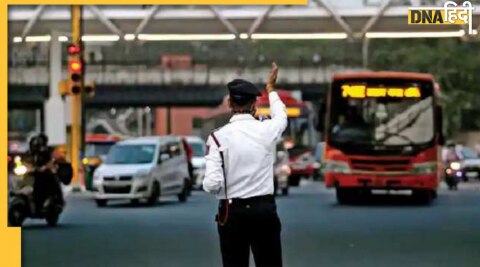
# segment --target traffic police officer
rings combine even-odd
[[[262,94],[257,87],[248,81],[236,79],[228,83],[229,95],[229,104],[233,114],[228,124],[210,134],[207,141],[206,164],[206,171],[203,183],[204,190],[215,195],[219,200],[219,210],[216,218],[220,240],[223,265],[227,267],[234,266],[245,267],[249,266],[250,249],[252,250],[256,267],[282,267],[281,243],[280,236],[281,224],[277,214],[275,200],[273,196],[274,188],[273,167],[275,146],[287,126],[287,116],[284,105],[274,90],[278,69],[274,62],[266,87],[270,102],[271,120],[259,121],[254,118],[256,97]]]

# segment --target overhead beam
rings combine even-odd
[[[299,6],[285,8],[275,8],[268,17],[270,19],[305,19],[328,18],[332,16],[323,8]],[[209,19],[215,18],[215,15],[208,9],[197,9],[175,8],[162,7],[162,12],[155,15],[155,20]],[[148,14],[149,10],[140,9],[134,6],[110,7],[102,9],[103,14],[110,20],[134,20],[141,21]],[[231,7],[225,7],[220,11],[229,21],[240,20],[254,20],[264,12],[264,8],[254,7],[247,7],[239,10]],[[340,8],[336,10],[339,15],[344,18],[368,17],[373,16],[377,13],[379,8],[369,7],[355,8]],[[70,15],[69,9],[60,7],[53,9],[48,9],[42,16],[41,21],[69,21]],[[35,9],[19,9],[13,6],[9,8],[9,14],[8,18],[9,22],[24,21],[28,21],[33,15]],[[387,17],[406,17],[409,6],[391,6],[384,15]],[[472,12],[474,17],[473,21],[477,21],[477,17],[480,16],[480,5],[475,5],[475,10]],[[88,20],[97,19],[92,12],[86,12],[83,16],[83,20]]]
[[[379,9],[377,14],[369,19],[363,28],[361,32],[361,38],[363,38],[368,31],[377,23],[380,18],[385,12],[390,5],[392,1],[393,0],[384,0],[381,5]]]
[[[421,1],[419,0],[410,0],[411,5],[414,6],[420,6],[421,5]]]
[[[89,5],[87,6],[102,23],[103,24],[112,32],[120,36],[123,36],[123,32],[108,18],[105,16],[103,12],[94,5]]]
[[[37,7],[32,15],[32,16],[28,21],[24,28],[23,28],[21,36],[23,40],[26,37],[32,28],[38,20],[45,9],[45,5],[39,5]]]
[[[354,34],[351,28],[341,16],[336,11],[330,4],[327,0],[314,0],[314,1],[317,5],[317,6],[321,7],[323,6],[327,11],[342,28],[347,34],[349,40],[354,40]]]
[[[265,20],[273,9],[274,9],[275,6],[271,5],[259,16],[254,21],[249,29],[248,34],[249,36],[257,31],[257,30]]]
[[[159,5],[153,5],[148,12],[147,16],[143,19],[137,27],[134,33],[136,37],[137,36],[141,33],[148,24],[150,21],[158,11],[159,7]]]
[[[210,8],[214,14],[215,16],[230,32],[236,35],[238,35],[238,31],[234,25],[226,18],[224,17],[216,7],[212,6],[210,6]]]

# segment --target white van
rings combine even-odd
[[[193,187],[200,189],[202,188],[203,179],[205,174],[205,157],[206,145],[203,139],[199,137],[195,136],[187,136],[186,139],[187,143],[191,146],[192,150],[192,154],[193,176]]]
[[[139,200],[146,199],[150,205],[154,205],[160,196],[174,195],[178,196],[179,201],[183,202],[187,201],[189,180],[187,156],[181,141],[181,137],[169,136],[156,136],[154,137],[143,137],[117,142],[110,150],[105,160],[100,167],[95,170],[93,181],[93,189],[96,202],[98,206],[105,206],[108,200],[119,199],[129,199],[134,203],[138,203]]]

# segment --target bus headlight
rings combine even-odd
[[[336,161],[328,160],[330,161],[326,161],[325,168],[325,172],[328,173],[341,173],[346,174],[351,172],[351,170],[347,162],[341,161]]]
[[[424,162],[426,163],[421,163],[413,164],[413,169],[414,173],[419,174],[429,174],[436,173],[437,171],[437,162]]]
[[[461,168],[461,163],[459,162],[451,162],[450,164],[450,168],[453,170],[460,170]]]

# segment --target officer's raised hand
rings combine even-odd
[[[273,91],[275,87],[276,80],[278,75],[278,67],[274,61],[272,64],[272,69],[268,76],[266,88],[267,93],[269,93]]]

